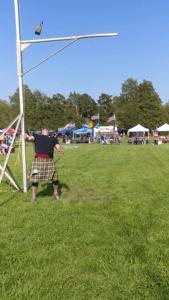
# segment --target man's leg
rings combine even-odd
[[[58,192],[58,179],[57,181],[53,181],[53,188],[54,192],[53,196],[58,200],[60,199]]]
[[[35,202],[37,189],[38,189],[38,183],[32,183],[32,197],[31,202]]]

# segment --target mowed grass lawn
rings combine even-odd
[[[127,141],[122,139],[122,146],[116,145],[82,144],[76,149],[65,149],[65,155],[61,156],[56,150],[54,159],[59,172],[61,201],[56,201],[52,195],[52,183],[41,183],[38,190],[36,203],[30,203],[31,195],[31,189],[23,194],[16,192],[5,177],[0,187],[1,234],[0,243],[0,260],[1,290],[0,299],[115,299],[169,299],[169,179],[169,145],[165,144],[158,146],[150,145],[127,145]],[[29,170],[34,153],[32,145],[27,143],[27,166]],[[22,180],[21,163],[16,166],[15,172],[16,178],[20,184]],[[11,154],[9,164],[13,172],[17,153],[17,149],[15,154]],[[0,160],[1,166],[5,158],[1,156]]]

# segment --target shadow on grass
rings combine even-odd
[[[38,192],[37,191],[37,196],[40,197],[52,196],[53,194],[53,184],[50,182],[46,182],[48,183],[41,183],[41,185],[43,188],[43,190],[42,190]],[[62,195],[62,189],[67,190],[69,190],[69,187],[64,183],[59,182],[59,186],[58,189],[59,195]]]
[[[1,203],[0,202],[0,207],[4,206],[6,204],[11,201],[14,197],[14,195],[13,195],[8,199],[7,199]]]

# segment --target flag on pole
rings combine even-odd
[[[89,126],[89,122],[87,121],[86,123],[82,124],[82,128],[87,128]]]
[[[91,120],[94,120],[99,119],[99,112],[98,114],[94,114],[96,115],[91,116]]]
[[[87,129],[89,129],[93,128],[93,122],[89,122]]]
[[[115,114],[114,114],[108,118],[107,122],[110,122],[115,120]]]
[[[65,125],[65,129],[74,128],[75,127],[75,123],[71,124],[73,123],[69,123]]]
[[[100,125],[99,124],[99,119],[95,127],[97,129],[99,129]]]

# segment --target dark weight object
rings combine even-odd
[[[37,26],[35,30],[35,34],[38,35],[42,34],[41,33],[42,27],[41,26]]]
[[[35,33],[36,35],[40,35],[41,34],[42,26],[43,26],[43,22],[41,22],[39,27],[38,25],[35,29]]]

